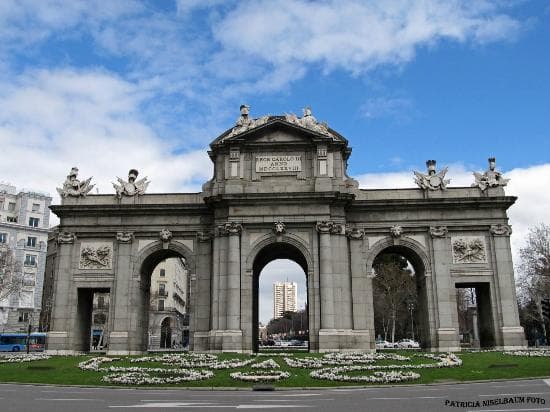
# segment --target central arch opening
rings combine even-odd
[[[289,244],[279,242],[264,247],[256,256],[253,266],[253,287],[252,346],[255,353],[262,349],[275,348],[304,349],[309,350],[309,334],[308,281],[307,277],[308,267],[306,259],[298,248]]]

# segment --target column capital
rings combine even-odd
[[[226,231],[228,235],[232,236],[239,235],[242,231],[242,225],[238,223],[234,222],[227,222],[224,226]]]
[[[351,227],[347,226],[346,229],[346,236],[351,240],[362,240],[364,237],[364,231],[355,227]]]
[[[64,231],[59,233],[56,240],[58,244],[73,244],[77,237],[75,233],[69,232]]]
[[[128,243],[132,243],[132,242],[134,238],[134,233],[132,232],[122,232],[122,231],[116,233],[116,239],[119,243],[123,243],[127,244]]]
[[[334,224],[334,222],[330,221],[321,221],[316,223],[316,229],[319,233],[324,234],[330,234],[333,228]]]
[[[444,238],[447,236],[448,232],[448,228],[445,226],[433,226],[429,228],[429,232],[432,238]]]
[[[207,242],[211,240],[213,236],[213,233],[209,231],[197,231],[196,235],[199,242]]]
[[[496,225],[491,225],[490,229],[490,233],[494,236],[510,236],[512,233],[512,227],[506,224],[494,224]]]

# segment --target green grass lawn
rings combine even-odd
[[[550,357],[524,357],[505,355],[499,352],[473,353],[458,353],[463,362],[462,367],[425,369],[413,370],[420,374],[422,378],[406,383],[429,383],[505,379],[550,376]],[[93,356],[56,356],[46,360],[12,364],[8,363],[0,364],[0,382],[11,382],[74,385],[119,386],[123,385],[112,385],[102,382],[103,372],[83,371],[77,367],[78,363]],[[281,355],[271,357],[281,366],[280,370],[289,372],[291,377],[271,384],[276,387],[323,387],[353,385],[365,385],[357,382],[345,383],[314,379],[309,376],[311,369],[292,368],[286,365]],[[235,371],[259,371],[248,367],[214,370],[214,377],[206,380],[165,386],[206,387],[237,387],[242,388],[251,387],[256,384],[234,380],[228,375]],[[130,363],[128,358],[124,356],[123,360],[102,365],[106,367],[116,366],[159,367],[159,363],[152,362],[142,363]],[[240,358],[245,359],[249,356],[225,353],[218,356],[219,360]],[[321,357],[321,354],[293,353],[293,358],[306,357]],[[376,365],[389,364],[400,364],[404,362],[390,360],[376,361]],[[430,359],[420,358],[412,358],[412,363],[434,363]],[[350,375],[371,374],[371,372],[362,372],[349,372]],[[258,362],[269,359],[269,356],[257,357]],[[413,352],[397,351],[398,354],[411,355]]]

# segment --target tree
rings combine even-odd
[[[373,282],[375,294],[375,304],[379,309],[376,314],[383,316],[384,335],[391,326],[391,341],[395,342],[396,328],[398,323],[405,324],[408,311],[407,302],[412,300],[416,300],[416,283],[408,262],[403,256],[396,254],[384,254],[375,260],[373,266],[376,276]]]
[[[9,298],[10,295],[19,294],[23,286],[23,281],[22,266],[20,262],[18,262],[12,250],[6,246],[2,246],[0,249],[0,301]]]
[[[517,284],[518,290],[518,301],[520,309],[520,319],[524,328],[531,336],[531,340],[535,340],[538,336],[538,329],[548,340],[548,328],[542,312],[541,300],[550,296],[550,225],[543,224],[530,228],[524,245],[520,250],[520,262],[518,266],[519,275]]]

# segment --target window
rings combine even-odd
[[[7,233],[0,233],[0,243],[7,243],[8,239],[8,237]]]
[[[97,302],[98,308],[104,308],[105,304],[105,300],[104,296],[99,296],[98,299],[98,304]]]
[[[37,239],[38,238],[29,236],[27,239],[27,247],[36,247],[37,241]]]
[[[13,216],[7,216],[6,219],[7,222],[13,223],[17,223],[17,217]]]
[[[165,269],[160,269],[160,277],[165,277]]]
[[[39,212],[40,210],[40,204],[34,203],[32,205],[32,212]]]
[[[164,311],[164,301],[163,299],[159,299],[158,304],[158,310],[160,311]]]
[[[25,286],[30,287],[35,286],[35,275],[32,273],[25,273],[23,279],[23,286]]]
[[[9,202],[8,205],[8,211],[10,212],[14,212],[15,210],[16,203],[12,202]]]
[[[166,296],[166,291],[165,286],[167,286],[163,283],[159,284],[159,296]]]
[[[39,225],[39,218],[31,217],[29,219],[29,226],[34,227],[38,227]]]
[[[36,266],[37,260],[37,256],[35,255],[25,255],[25,259],[24,264],[26,266]]]
[[[29,321],[29,312],[19,312],[19,317],[18,321],[21,322],[25,322],[25,323]]]

